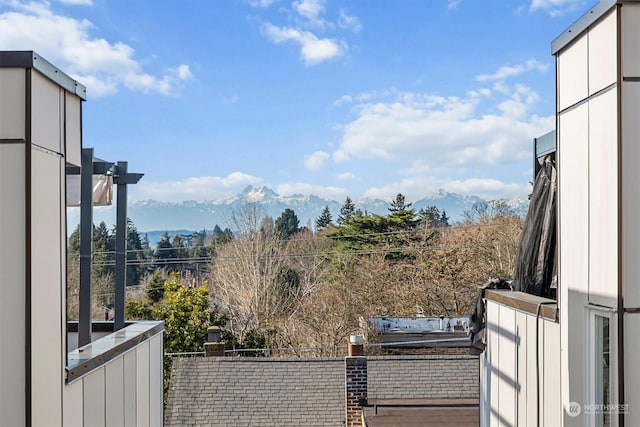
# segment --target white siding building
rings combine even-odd
[[[515,292],[487,292],[487,350],[481,357],[481,416],[483,425],[542,425],[557,426],[640,425],[640,366],[637,362],[640,346],[640,121],[640,2],[629,0],[602,0],[552,43],[552,52],[556,57],[557,85],[556,94],[557,116],[558,225],[558,301],[532,300],[527,310],[516,301],[524,297]]]
[[[67,352],[66,284],[66,167],[80,166],[82,142],[82,103],[85,99],[85,88],[34,52],[0,52],[0,426],[103,425],[162,425],[162,322],[150,322],[131,325],[71,353]]]

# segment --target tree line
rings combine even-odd
[[[224,229],[216,225],[211,233],[203,231],[185,235],[171,236],[165,233],[155,248],[151,248],[146,236],[141,236],[132,221],[127,221],[127,319],[157,319],[165,321],[165,352],[172,353],[202,351],[208,325],[221,325],[227,350],[244,355],[339,355],[348,336],[355,333],[370,335],[367,319],[374,316],[453,316],[470,314],[479,288],[491,276],[508,277],[513,273],[516,249],[523,222],[503,201],[481,203],[466,212],[462,223],[450,224],[447,213],[433,205],[416,211],[401,193],[389,203],[387,215],[362,212],[349,197],[344,201],[335,221],[327,206],[318,214],[314,230],[301,226],[294,210],[286,209],[275,220],[263,213],[257,205],[248,205],[232,214],[229,227]],[[93,294],[95,319],[106,317],[113,297],[113,270],[114,232],[101,222],[94,230]],[[70,236],[68,269],[69,319],[78,318],[76,301],[79,252],[79,229]],[[167,377],[171,362],[167,359]]]

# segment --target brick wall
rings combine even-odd
[[[362,410],[360,403],[363,398],[366,402],[367,396],[367,357],[345,357],[345,378],[346,400],[346,427],[352,427],[361,426]]]

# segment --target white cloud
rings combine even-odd
[[[328,24],[322,17],[326,10],[324,5],[326,0],[295,0],[292,5],[293,9],[302,17],[306,18],[307,22],[305,24],[312,27],[323,28]]]
[[[352,159],[377,159],[388,162],[399,162],[410,165],[401,172],[407,175],[451,171],[462,171],[483,166],[497,167],[530,157],[532,139],[554,128],[554,116],[538,117],[530,112],[539,96],[525,85],[516,85],[509,97],[497,94],[498,99],[488,99],[476,92],[471,92],[464,97],[445,97],[413,93],[402,93],[387,102],[372,102],[360,104],[357,109],[357,117],[345,125],[341,144],[334,153],[334,159],[344,161]],[[494,103],[493,112],[481,107],[481,103],[489,100]]]
[[[332,156],[335,162],[341,163],[344,162],[348,161],[350,158],[348,152],[342,149],[339,149],[334,152]]]
[[[346,48],[345,44],[333,39],[323,38],[319,38],[311,32],[289,27],[279,27],[266,22],[263,26],[263,30],[269,39],[275,43],[294,42],[300,46],[300,53],[306,65],[314,65],[333,58],[342,56]]]
[[[340,9],[339,13],[339,17],[338,24],[341,28],[349,29],[355,32],[360,32],[362,29],[362,25],[358,17],[352,15],[348,15],[344,9]]]
[[[472,178],[457,180],[446,179],[432,176],[414,176],[382,186],[369,188],[361,197],[374,198],[385,200],[392,200],[399,191],[411,202],[443,189],[448,192],[464,195],[474,195],[489,200],[508,198],[524,197],[532,191],[529,183],[506,183],[496,179],[488,178]]]
[[[351,103],[353,101],[353,97],[349,95],[342,95],[338,100],[334,101],[333,105],[337,107],[342,105]]]
[[[338,200],[342,199],[348,195],[347,189],[339,187],[315,185],[306,183],[294,182],[290,183],[282,183],[277,186],[276,192],[283,196],[289,196],[297,194],[313,195],[331,200]]]
[[[448,181],[442,184],[442,188],[449,192],[466,195],[476,195],[486,199],[495,199],[521,197],[528,194],[531,190],[529,183],[507,183],[494,179],[470,178],[472,179]]]
[[[587,2],[584,0],[532,0],[530,8],[530,11],[543,10],[553,17],[558,17],[571,12],[581,9],[583,9]]]
[[[234,104],[238,102],[240,98],[239,97],[237,94],[235,94],[231,96],[223,99],[223,102],[226,104]]]
[[[304,161],[304,166],[309,170],[318,170],[322,168],[330,158],[330,154],[322,151],[315,151],[314,153],[305,156]]]
[[[158,74],[154,74],[144,70],[140,61],[135,58],[135,50],[130,46],[121,42],[110,42],[102,38],[92,36],[93,24],[87,20],[80,20],[57,14],[52,11],[48,2],[37,1],[23,4],[16,1],[5,3],[10,9],[0,14],[0,49],[13,50],[33,50],[62,69],[87,87],[89,96],[102,96],[114,93],[122,86],[138,91],[157,93],[164,95],[176,95],[182,82],[193,78],[188,65],[184,64],[169,68]],[[79,0],[74,0],[77,5]]]
[[[69,5],[73,5],[92,6],[94,1],[90,0],[57,0],[58,2]]]
[[[448,0],[447,8],[451,10],[452,9],[456,9],[460,2],[460,0]]]
[[[476,79],[481,82],[494,81],[501,81],[529,71],[533,71],[546,72],[548,65],[532,59],[524,63],[511,66],[506,65],[499,68],[495,73],[477,76]]]
[[[248,185],[257,186],[262,184],[262,179],[257,177],[240,172],[235,172],[223,177],[192,177],[177,181],[163,182],[142,180],[139,184],[135,186],[135,193],[141,199],[152,199],[162,201],[207,200],[213,200],[236,194]]]
[[[255,8],[266,8],[270,7],[273,3],[277,2],[279,0],[248,0],[247,3],[251,6]]]
[[[348,172],[343,172],[345,173],[336,174],[335,177],[340,180],[345,181],[356,180],[359,178],[354,173]]]

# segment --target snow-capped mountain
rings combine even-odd
[[[239,194],[227,198],[211,201],[162,202],[153,200],[131,201],[128,207],[128,214],[139,231],[170,230],[184,229],[196,231],[204,229],[211,230],[216,225],[232,228],[231,219],[232,212],[239,212],[247,203],[254,203],[262,213],[276,219],[287,208],[292,209],[300,221],[300,225],[313,227],[316,219],[321,213],[325,206],[329,207],[332,217],[336,220],[344,200],[338,201],[324,199],[313,195],[303,195],[281,196],[265,186],[260,188],[249,186]],[[417,210],[435,205],[440,211],[444,210],[451,222],[462,221],[464,212],[469,210],[474,204],[484,200],[476,196],[464,196],[439,190],[433,194],[412,202],[411,208]],[[368,213],[387,214],[391,200],[369,199],[354,200],[356,208]],[[94,208],[94,223],[104,222],[109,226],[115,223],[115,207]],[[528,200],[508,200],[509,205],[519,214],[524,216],[528,207]],[[70,233],[79,221],[79,209],[69,209],[68,216]]]

